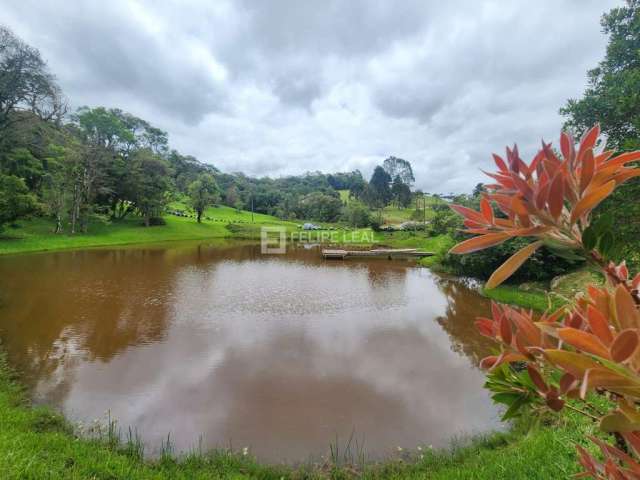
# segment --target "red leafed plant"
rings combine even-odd
[[[599,267],[606,277],[606,286],[589,286],[587,292],[578,295],[572,305],[546,312],[537,319],[531,311],[493,303],[491,318],[478,318],[476,324],[480,333],[497,341],[500,346],[500,354],[482,359],[481,366],[492,371],[488,383],[496,400],[509,405],[506,417],[524,404],[537,402],[557,412],[568,406],[598,421],[601,430],[611,434],[612,444],[592,438],[603,453],[601,461],[578,445],[579,460],[585,471],[580,476],[601,479],[640,479],[640,297],[640,274],[631,278],[625,262],[616,265],[611,259],[615,246],[611,219],[601,218],[592,224],[592,210],[622,183],[640,173],[632,163],[640,159],[640,151],[614,155],[614,151],[595,149],[601,131],[597,125],[584,134],[577,147],[569,133],[561,133],[559,153],[543,141],[542,148],[528,165],[520,158],[517,147],[507,150],[506,159],[494,154],[497,172],[488,174],[496,183],[488,186],[478,212],[456,204],[451,207],[465,217],[465,232],[475,236],[456,245],[450,252],[462,254],[481,250],[501,243],[513,237],[534,237],[534,241],[517,252],[493,273],[487,283],[488,289],[497,286],[510,276],[542,245],[555,249],[571,250]],[[605,413],[592,409],[586,396],[593,392],[608,396],[614,406]],[[575,407],[575,402],[584,402],[584,408]]]

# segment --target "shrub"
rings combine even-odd
[[[372,220],[372,216],[369,209],[362,203],[354,200],[345,205],[342,209],[341,219],[353,227],[366,227],[371,225]]]
[[[163,217],[157,216],[153,216],[155,217],[150,217],[148,223],[149,226],[162,226],[166,225],[166,221]]]
[[[586,472],[582,475],[600,479],[640,479],[640,348],[640,273],[632,278],[624,261],[617,263],[616,258],[620,249],[613,233],[613,219],[605,217],[591,223],[592,210],[626,180],[640,175],[640,169],[627,165],[640,159],[640,151],[623,153],[614,157],[614,151],[595,151],[600,129],[596,126],[584,134],[577,149],[570,135],[562,132],[560,143],[561,157],[546,143],[528,166],[520,157],[517,148],[507,149],[507,161],[494,154],[498,172],[489,175],[497,182],[487,187],[478,211],[457,204],[451,207],[463,216],[467,234],[476,235],[455,246],[450,252],[459,254],[479,251],[517,237],[532,237],[536,240],[523,246],[493,273],[486,284],[489,289],[503,282],[543,245],[554,251],[583,258],[601,269],[607,280],[605,287],[589,286],[587,294],[579,294],[572,305],[548,312],[536,319],[530,311],[492,303],[491,318],[478,318],[476,324],[480,333],[495,340],[500,346],[500,354],[482,359],[481,366],[490,369],[488,385],[495,401],[507,405],[506,418],[519,414],[526,408],[544,406],[556,412],[569,407],[599,422],[600,429],[609,435],[613,442],[590,438],[600,448],[603,459],[596,458],[578,444],[579,460]],[[593,407],[587,398],[590,393],[605,395],[613,402],[609,411],[603,412]],[[568,403],[569,398],[581,404],[579,408]],[[499,218],[494,211],[495,205],[503,215]]]
[[[446,254],[442,261],[448,271],[455,274],[469,276],[486,280],[492,272],[505,262],[509,258],[528,243],[525,238],[516,238],[509,242],[501,244],[489,249],[463,256],[452,254]],[[515,282],[538,281],[546,281],[565,273],[569,270],[576,267],[578,263],[584,263],[584,259],[580,258],[569,259],[558,256],[551,250],[543,246],[531,255],[530,259],[510,278]]]

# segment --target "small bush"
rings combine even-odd
[[[149,221],[149,226],[162,226],[166,225],[166,220],[162,217],[151,217]]]

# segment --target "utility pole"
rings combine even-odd
[[[251,211],[252,223],[254,223],[254,196],[252,192],[251,199]]]

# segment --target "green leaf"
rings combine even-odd
[[[615,239],[611,231],[606,231],[600,239],[598,249],[603,256],[608,259],[610,258],[615,248]]]
[[[619,412],[614,412],[602,417],[600,424],[600,429],[605,432],[609,433],[618,432],[630,432],[640,430],[640,424],[632,422],[623,414]]]
[[[513,402],[507,410],[502,417],[502,420],[505,421],[515,417],[519,414],[522,407],[526,405],[529,401],[528,397],[524,396],[519,396],[519,398]]]
[[[585,249],[589,250],[593,250],[596,246],[598,242],[598,236],[595,229],[593,225],[591,225],[583,232],[582,237],[582,241]]]
[[[578,261],[583,261],[584,257],[579,255],[571,248],[552,240],[545,239],[544,243],[547,248],[553,253],[557,256],[562,258],[571,262]]]
[[[614,222],[614,219],[612,215],[602,215],[588,228],[592,228],[597,238],[600,238],[603,234],[612,230]]]
[[[505,405],[510,406],[517,400],[522,396],[516,393],[498,393],[492,396],[492,400],[496,403],[504,404]]]

